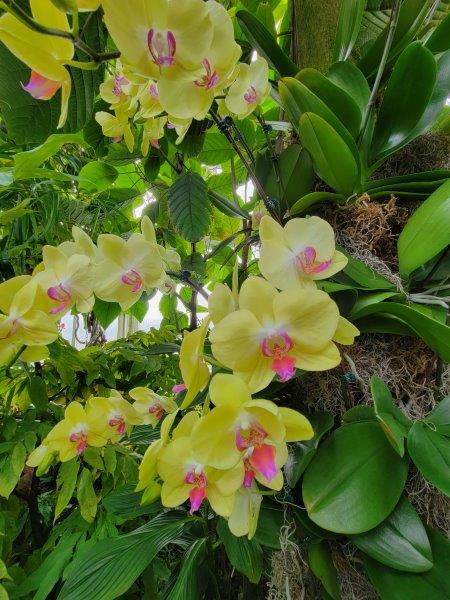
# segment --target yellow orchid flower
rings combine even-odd
[[[56,247],[68,257],[69,257],[75,254],[86,255],[90,260],[91,264],[94,264],[98,259],[98,249],[87,233],[79,227],[73,225],[72,230],[72,236],[73,240],[63,242]]]
[[[30,454],[25,464],[30,467],[37,467],[41,465],[45,461],[56,453],[44,442],[34,449]]]
[[[73,254],[68,257],[61,249],[51,246],[43,246],[43,262],[45,269],[35,275],[35,280],[47,296],[49,300],[49,314],[61,316],[75,306],[78,312],[85,313],[91,311],[94,305],[93,284],[93,274],[89,256],[77,254]]]
[[[109,302],[118,302],[125,311],[138,301],[144,291],[148,291],[159,286],[164,276],[163,263],[156,244],[147,241],[142,234],[134,233],[127,241],[113,234],[103,234],[98,237],[98,249],[102,258],[94,268],[95,294],[102,300]]]
[[[308,420],[298,412],[290,409],[280,409],[270,401],[258,399],[253,400],[248,387],[242,379],[234,375],[226,374],[215,374],[209,388],[210,398],[215,407],[194,426],[191,437],[195,455],[200,461],[219,469],[227,469],[243,461],[245,469],[244,486],[250,487],[254,479],[270,488],[278,490],[282,488],[283,480],[281,469],[288,457],[286,442],[310,439],[313,435],[313,430]]]
[[[259,266],[262,275],[278,288],[284,290],[299,284],[315,288],[314,280],[318,280],[328,278],[344,268],[348,262],[346,256],[335,249],[335,238],[333,228],[324,220],[315,216],[307,218],[294,218],[287,223],[284,228],[269,216],[264,216],[261,220],[259,229],[261,244]]]
[[[61,421],[50,431],[45,440],[46,445],[53,451],[58,451],[62,463],[82,454],[88,446],[99,447],[106,445],[110,437],[109,427],[102,414],[96,411],[86,412],[83,406],[79,403],[75,401],[70,403],[65,410],[64,419]]]
[[[156,233],[153,224],[148,216],[144,215],[141,221],[141,231],[144,238],[148,241],[157,245],[158,250],[161,256],[163,262],[164,270],[179,272],[181,269],[181,260],[180,256],[176,250],[172,248],[168,248],[156,243]],[[162,293],[171,293],[176,290],[176,286],[172,279],[166,274],[158,287]]]
[[[30,29],[10,13],[4,13],[0,19],[0,39],[14,55],[31,69],[31,76],[29,82],[23,88],[35,98],[45,100],[52,98],[60,88],[61,90],[61,111],[58,128],[62,127],[66,120],[71,87],[71,80],[70,75],[64,65],[73,58],[74,48],[71,41],[58,37],[46,35]],[[50,0],[30,0],[30,7],[34,20],[42,25],[66,31],[70,31],[69,23],[66,15],[55,7]]]
[[[157,460],[160,452],[168,443],[171,430],[177,414],[177,410],[170,414],[162,421],[160,430],[161,434],[159,439],[152,442],[146,451],[139,467],[139,481],[134,491],[141,491],[148,488],[152,488],[157,476]],[[189,412],[180,422],[178,427],[184,428],[184,423],[189,422],[191,418]]]
[[[246,117],[252,113],[264,100],[270,92],[269,73],[269,69],[266,59],[259,57],[248,65],[244,63],[239,63],[239,73],[237,78],[228,91],[225,100],[225,105],[230,112],[236,115],[241,119]]]
[[[116,142],[120,142],[123,138],[129,151],[132,152],[134,148],[134,137],[129,120],[129,115],[127,111],[118,111],[113,115],[104,111],[100,111],[95,114],[95,120],[98,122],[102,129],[103,134],[107,137],[111,137]]]
[[[340,315],[337,328],[333,336],[333,341],[339,344],[344,345],[351,345],[354,343],[355,337],[359,335],[360,331],[349,321]]]
[[[40,347],[51,343],[57,339],[59,333],[55,323],[42,309],[41,304],[35,300],[38,296],[36,282],[28,275],[13,278],[0,284],[0,364],[5,364],[11,359],[21,346]]]
[[[234,494],[241,485],[244,477],[244,469],[241,462],[227,470],[219,470],[205,465],[198,461],[193,451],[189,434],[199,417],[197,413],[189,413],[190,417],[183,428],[178,427],[174,432],[170,443],[162,449],[158,456],[157,467],[159,475],[163,481],[161,492],[161,500],[163,505],[167,507],[175,507],[181,505],[189,498],[190,502],[190,514],[198,510],[205,498],[209,500],[212,508],[217,514],[225,517],[231,514],[234,503]]]
[[[107,423],[110,441],[117,442],[122,438],[124,434],[129,432],[132,426],[142,423],[141,419],[131,404],[123,398],[121,394],[113,389],[110,397],[93,397],[88,399],[87,404],[88,414],[95,413],[99,421],[102,419]]]
[[[175,142],[176,145],[178,145],[182,142],[186,135],[191,125],[193,119],[191,118],[182,119],[174,117],[175,116],[168,115],[168,119],[167,128],[169,129],[174,128],[178,136]]]
[[[235,41],[232,21],[225,8],[214,0],[208,0],[205,4],[210,16],[211,30],[213,34],[209,48],[203,53],[195,71],[187,71],[181,66],[176,65],[165,73],[158,82],[160,102],[165,111],[175,118],[184,119],[196,118],[200,120],[204,118],[210,108],[215,96],[222,93],[223,89],[229,86],[235,78],[236,72],[236,66],[241,54],[241,49]],[[184,99],[181,103],[180,98]]]
[[[283,382],[294,376],[296,368],[312,371],[326,370],[337,366],[341,359],[338,349],[331,340],[338,326],[339,312],[335,303],[325,292],[314,289],[294,288],[280,292],[268,282],[259,277],[250,277],[243,284],[239,293],[239,310],[231,313],[220,321],[209,335],[213,354],[222,364],[231,369],[247,382],[253,393],[266,387],[276,373]]]
[[[151,81],[142,87],[138,97],[139,105],[139,109],[134,119],[148,119],[160,115],[163,111],[160,102],[157,81]]]
[[[187,408],[201,391],[205,388],[208,383],[210,375],[209,370],[203,355],[203,350],[209,323],[209,319],[205,319],[199,328],[191,332],[186,332],[183,339],[180,349],[180,360],[179,364],[183,380],[183,383],[175,385],[171,391],[178,393],[186,390],[186,394],[181,405],[181,409]]]
[[[209,12],[203,0],[144,0],[129,0],[125,3],[114,0],[103,0],[102,5],[105,20],[109,33],[120,52],[122,63],[132,71],[147,78],[156,80],[176,66],[189,70],[196,68],[206,54],[212,39],[212,30]]]
[[[175,401],[171,398],[166,396],[162,396],[147,388],[143,387],[136,387],[129,391],[130,397],[135,400],[133,407],[135,411],[140,418],[142,423],[147,424],[151,424],[154,428],[158,423],[166,414],[175,412],[179,409]]]
[[[222,283],[218,283],[208,298],[208,311],[212,321],[216,326],[224,317],[238,309],[236,299],[228,285]]]
[[[270,214],[262,201],[256,204],[252,212],[252,230],[257,231],[259,230],[262,218],[266,215]]]
[[[127,78],[118,69],[116,74],[110,77],[104,82],[100,86],[99,90],[101,98],[110,105],[110,107],[115,109],[120,106],[123,110],[127,110],[131,109],[130,103],[132,102],[132,97],[130,97],[134,86],[132,86]],[[135,101],[137,104],[137,99]]]
[[[236,493],[234,506],[233,510],[228,519],[228,526],[230,530],[236,537],[247,536],[250,541],[253,538],[256,532],[262,499],[262,495],[258,491],[254,483],[249,487],[242,486]]]
[[[144,121],[141,148],[142,156],[147,156],[150,145],[156,148],[159,148],[158,140],[164,137],[164,128],[167,122],[167,116],[160,117],[150,118]]]

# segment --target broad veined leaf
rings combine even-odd
[[[273,36],[276,35],[276,27],[273,10],[269,2],[265,1],[263,2],[259,2],[257,7],[256,14],[257,17],[265,27]]]
[[[262,550],[259,544],[255,539],[249,540],[245,536],[241,537],[236,537],[231,533],[225,520],[221,518],[218,523],[217,530],[219,536],[224,545],[229,560],[232,566],[238,571],[243,574],[253,583],[258,583],[262,575],[263,563],[263,555]]]
[[[331,553],[329,546],[324,540],[320,542],[311,544],[308,548],[308,560],[311,570],[314,574],[321,582],[327,594],[334,600],[340,600],[341,596],[336,568],[333,563]]]
[[[296,485],[305,470],[316,452],[320,442],[325,433],[333,427],[334,423],[334,419],[332,413],[325,411],[319,411],[307,416],[314,430],[314,437],[310,440],[303,442],[296,442],[289,445],[289,453],[287,461],[284,467],[284,471],[287,483],[292,489]]]
[[[447,396],[439,402],[436,406],[431,412],[424,420],[427,423],[432,425],[436,432],[442,435],[450,436],[450,396]]]
[[[428,535],[434,560],[433,568],[426,573],[409,573],[390,568],[373,559],[368,556],[364,556],[364,563],[371,581],[379,595],[381,600],[442,600],[450,597],[450,581],[448,575],[450,568],[450,543],[442,534],[431,528],[426,528]]]
[[[415,510],[406,497],[402,497],[398,504],[386,520],[370,531],[351,537],[352,542],[361,550],[376,560],[392,568],[410,572],[420,572],[429,571],[433,566],[433,558],[429,541],[425,528]]]
[[[338,533],[355,534],[370,530],[386,518],[398,502],[406,480],[408,465],[406,458],[401,458],[392,448],[377,422],[363,422],[349,423],[335,431],[320,447],[306,470],[303,481],[303,500],[311,520],[322,528]]]
[[[169,207],[171,219],[175,227],[184,238],[189,241],[194,242],[198,241],[208,233],[210,225],[212,213],[208,197],[208,189],[206,183],[201,176],[196,173],[189,172],[180,176],[174,184],[169,188]]]
[[[194,541],[191,546],[187,549],[182,561],[181,568],[175,584],[165,598],[165,600],[196,600],[202,597],[203,593],[208,583],[208,574],[205,568],[205,563],[207,559],[208,543],[207,538],[201,538]]]
[[[301,141],[312,157],[315,169],[319,176],[339,194],[350,196],[357,187],[359,168],[351,151],[345,142],[339,135],[324,119],[313,113],[306,113],[300,118],[299,131]]]
[[[433,0],[404,0],[401,6],[392,44],[389,54],[388,67],[391,63],[404,49],[414,38],[428,13]],[[374,75],[378,69],[385,46],[390,24],[387,24],[385,28],[363,56],[358,64],[359,69],[368,77]]]
[[[439,187],[426,201],[422,203],[405,225],[399,237],[398,246],[399,269],[402,276],[407,277],[416,269],[431,259],[450,244],[450,179]]]
[[[373,159],[386,156],[406,139],[418,123],[425,111],[435,86],[437,70],[436,62],[432,54],[418,42],[408,46],[398,58],[386,88],[379,111],[372,142],[371,152]]]
[[[366,0],[344,0],[341,5],[336,36],[334,43],[332,58],[332,62],[342,61],[346,61],[350,55],[359,33],[366,3]]]
[[[120,304],[116,303],[109,303],[96,298],[93,310],[94,314],[96,318],[99,322],[101,326],[105,329],[118,317],[121,312]]]
[[[99,600],[112,600],[124,594],[161,549],[171,543],[177,543],[187,522],[187,518],[182,518],[178,512],[159,515],[141,527],[127,534],[111,539],[105,539],[98,542],[75,558],[71,566],[70,573],[59,595],[57,600],[85,600],[90,597]]]
[[[106,163],[99,161],[93,161],[83,166],[78,175],[80,179],[79,187],[87,192],[94,193],[103,191],[111,186],[118,176],[118,172],[115,167]]]
[[[357,103],[348,93],[335,84],[316,69],[308,68],[300,71],[295,77],[325,103],[340,120],[353,137],[357,137],[361,123],[362,115]]]
[[[362,114],[364,114],[370,98],[370,89],[366,79],[362,72],[356,66],[349,62],[345,61],[341,61],[333,64],[330,68],[327,74],[328,79],[347,92],[352,97],[359,107]]]
[[[303,196],[313,189],[314,177],[314,171],[310,156],[307,151],[298,144],[292,144],[285,149],[280,155],[278,159],[278,170],[280,177],[280,182],[277,181],[277,169],[271,168],[264,187],[269,197],[274,197],[279,199],[282,208],[287,208],[297,201],[299,197]]]
[[[408,418],[396,405],[388,387],[378,376],[374,375],[371,379],[371,392],[374,403],[376,416],[386,434],[387,438],[393,447],[400,456],[404,456],[404,441],[411,426],[411,422]]]
[[[305,195],[295,202],[289,212],[291,216],[307,212],[311,207],[324,202],[330,202],[338,204],[344,203],[346,199],[343,195],[330,192],[312,192]]]
[[[446,361],[450,361],[450,328],[444,324],[418,311],[414,307],[387,301],[367,306],[352,317],[357,321],[361,318],[371,315],[391,315],[401,320],[414,332],[425,341],[430,348],[436,352]],[[355,323],[357,327],[359,323]]]
[[[26,455],[27,454],[26,449],[23,443],[19,441],[20,442],[15,443],[12,449],[4,459],[0,466],[0,496],[8,498],[16,486],[20,478],[20,476],[24,467]]]
[[[203,148],[198,158],[202,163],[209,165],[217,165],[225,162],[234,157],[234,150],[225,135],[217,131],[208,131],[205,137]]]
[[[448,496],[450,496],[450,439],[434,430],[431,424],[419,421],[416,421],[412,427],[408,435],[407,446],[411,458],[424,477]]]
[[[94,521],[97,511],[97,497],[93,485],[92,475],[90,470],[86,468],[83,468],[77,484],[77,498],[79,505],[81,514],[86,521],[90,523]]]
[[[248,11],[241,10],[236,13],[239,23],[246,37],[255,50],[268,61],[271,66],[283,76],[293,76],[297,73],[298,68],[282,50],[271,33],[270,33],[259,19]]]
[[[102,504],[108,512],[125,519],[131,519],[143,515],[157,513],[161,508],[159,501],[149,505],[141,505],[142,494],[135,491],[136,484],[128,484],[117,488],[108,493],[102,500]]]
[[[450,49],[450,11],[445,18],[441,21],[427,41],[425,45],[430,51],[434,53],[438,53],[445,52]]]
[[[76,458],[72,459],[72,460],[62,463],[59,469],[57,481],[59,491],[55,508],[54,520],[56,520],[69,503],[75,490],[80,463]]]

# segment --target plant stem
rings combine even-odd
[[[5,369],[7,376],[11,379],[10,369],[19,358],[24,351],[25,351],[26,347],[24,344],[17,352],[12,359],[7,365]]]
[[[171,272],[169,271],[166,273],[171,277],[173,277],[178,280],[184,282],[190,286],[194,290],[204,298],[208,301],[209,295],[200,284],[196,282],[188,276],[182,273]]]
[[[385,44],[376,77],[365,113],[361,129],[358,140],[358,146],[364,138],[369,121],[371,111],[376,99],[381,81],[386,65],[394,37],[400,9],[401,0],[395,0],[395,3],[392,9],[388,26],[389,28]]]

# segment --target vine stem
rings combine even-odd
[[[19,6],[12,0],[1,0],[0,7],[11,14],[22,23],[33,30],[45,35],[64,38],[70,41],[76,46],[92,58],[95,64],[120,57],[120,52],[116,52],[98,53],[81,40],[79,36],[70,31],[66,31],[50,27],[47,27],[37,22],[31,17]]]
[[[361,129],[358,140],[358,144],[360,144],[364,138],[369,121],[371,110],[375,102],[381,81],[386,65],[396,29],[400,8],[401,0],[395,0],[395,3],[390,15],[389,28],[385,44],[376,77],[366,109]]]

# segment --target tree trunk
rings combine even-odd
[[[343,0],[293,0],[294,17],[292,26],[293,34],[294,59],[301,68],[312,67],[322,72],[326,72],[331,64],[332,60],[332,51],[338,23],[339,13]]]

